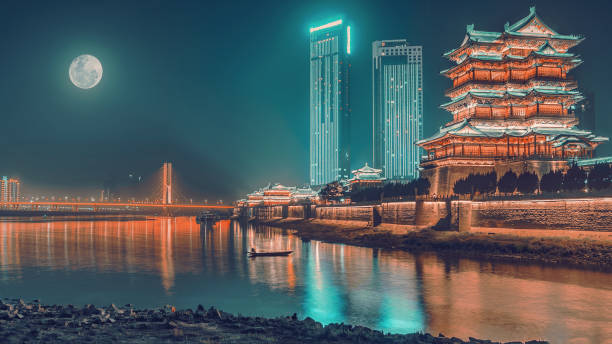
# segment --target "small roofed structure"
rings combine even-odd
[[[305,188],[296,188],[292,194],[291,195],[291,199],[292,203],[311,202],[315,202],[319,197],[318,193],[309,187]]]
[[[251,193],[247,194],[247,199],[238,201],[238,205],[252,207],[259,206],[284,205],[308,202],[315,202],[318,198],[317,192],[309,188],[302,188],[286,186],[276,183],[276,184],[267,186]]]
[[[353,171],[352,170],[353,178],[349,179],[348,181],[351,189],[356,186],[363,187],[377,186],[382,184],[386,179],[382,175],[382,169],[371,168],[367,163],[361,168]]]

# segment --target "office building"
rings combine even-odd
[[[414,144],[423,138],[423,101],[422,78],[422,46],[410,46],[407,40],[386,40],[373,42],[372,47],[373,114],[373,162],[374,168],[382,169],[384,177],[388,179],[411,179],[418,178],[419,165],[422,149]]]
[[[341,19],[310,29],[310,144],[309,173],[311,185],[320,185],[339,180],[349,178],[350,168],[350,121],[351,113],[349,97],[350,51],[350,27]]]
[[[16,202],[20,200],[20,181],[15,178],[9,178],[4,175],[0,181],[0,202]]]

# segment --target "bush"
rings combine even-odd
[[[563,175],[561,171],[550,171],[542,176],[540,183],[540,187],[542,191],[547,192],[556,193],[560,191],[562,187],[563,181]]]
[[[497,189],[497,175],[494,171],[487,174],[479,174],[473,175],[474,182],[473,183],[475,190],[476,191],[482,194],[489,194],[494,193]]]
[[[518,178],[516,174],[511,170],[510,170],[504,174],[499,180],[497,185],[499,192],[504,193],[512,193],[516,190],[517,186]]]
[[[473,191],[473,187],[471,183],[471,180],[468,180],[468,178],[463,178],[456,181],[453,187],[453,191],[455,194],[464,195],[471,194]]]
[[[379,201],[382,199],[383,187],[379,186],[359,187],[361,186],[354,185],[350,193],[351,200],[352,202],[373,201]]]
[[[344,197],[344,191],[342,185],[337,181],[326,184],[319,192],[319,196],[320,194],[321,199],[328,201],[329,200],[338,200]]]
[[[574,191],[582,189],[585,187],[586,179],[586,172],[581,168],[574,164],[570,169],[568,169],[563,179],[562,189],[566,191]]]
[[[430,187],[431,185],[428,179],[426,178],[420,177],[415,181],[415,185],[417,192],[418,195],[425,195],[429,194]]]
[[[539,181],[538,177],[535,173],[529,172],[524,172],[518,177],[517,182],[517,187],[518,191],[524,194],[529,194],[534,193],[538,189],[539,185]]]
[[[612,168],[607,164],[596,164],[593,168],[588,174],[587,181],[589,189],[593,190],[600,190],[608,188],[612,182]]]
[[[496,192],[497,186],[497,177],[496,172],[491,172],[486,174],[469,174],[466,178],[460,179],[454,184],[453,191],[456,194],[472,194],[477,192],[483,194],[487,194]]]

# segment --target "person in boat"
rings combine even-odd
[[[256,252],[255,248],[251,248],[251,252],[250,250],[251,253],[256,253]]]

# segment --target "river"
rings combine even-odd
[[[0,219],[0,297],[38,299],[47,304],[132,304],[141,308],[170,304],[180,308],[194,308],[199,304],[246,315],[277,316],[297,313],[300,318],[309,316],[322,323],[341,322],[366,326],[389,332],[406,333],[419,331],[463,338],[470,336],[504,341],[542,339],[554,342],[603,343],[612,339],[612,273],[530,264],[510,264],[405,252],[381,250],[314,241],[304,242],[287,230],[241,225],[237,222],[223,221],[210,228],[202,228],[189,217],[159,218],[142,219]],[[247,258],[246,253],[252,246],[260,250],[294,250],[290,257]]]

